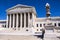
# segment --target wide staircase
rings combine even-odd
[[[40,38],[35,37],[37,36],[31,36],[33,35],[29,36],[25,36],[21,35],[23,36],[15,35],[0,35],[0,40],[43,40]]]

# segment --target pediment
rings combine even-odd
[[[5,11],[13,10],[17,8],[32,8],[32,6],[23,5],[21,4],[17,4],[17,5],[10,8]]]

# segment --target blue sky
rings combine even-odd
[[[2,20],[6,19],[6,11],[5,10],[18,4],[22,4],[26,5],[33,6],[36,8],[37,16],[38,17],[45,17],[46,15],[45,16],[46,13],[45,4],[48,3],[50,4],[50,8],[51,16],[60,16],[60,0],[0,0],[0,20]]]

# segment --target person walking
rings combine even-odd
[[[44,40],[45,29],[43,27],[42,30],[42,40]]]

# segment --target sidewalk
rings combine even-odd
[[[44,40],[60,40],[58,37],[57,39],[56,33],[45,33],[44,38]]]

